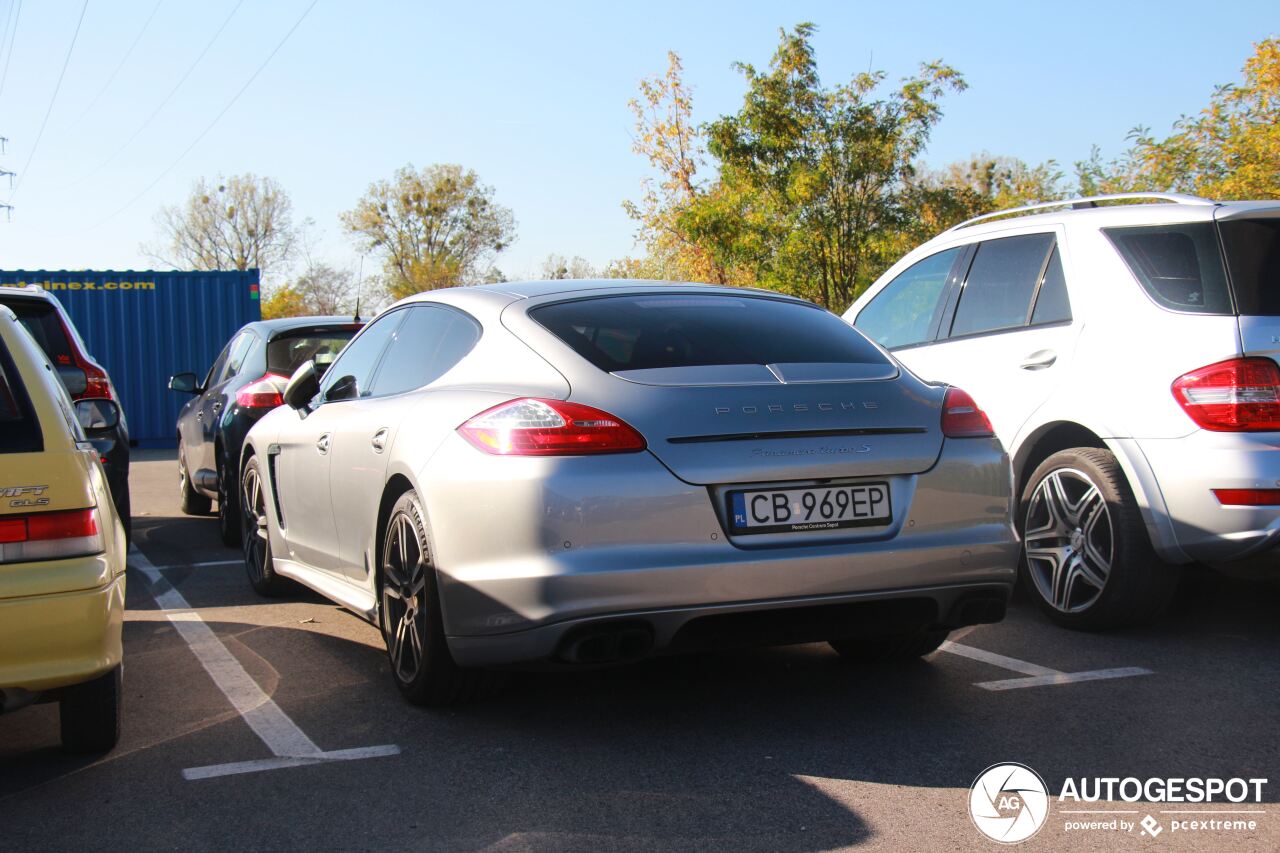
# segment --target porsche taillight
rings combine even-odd
[[[585,455],[642,451],[647,446],[644,438],[633,428],[617,417],[586,405],[550,399],[522,398],[501,404],[476,415],[458,428],[458,432],[475,447],[489,454],[509,456]]]

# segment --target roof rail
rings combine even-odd
[[[1147,199],[1190,205],[1213,205],[1217,203],[1208,199],[1181,193],[1134,192],[1107,194],[1031,204],[987,213],[964,221],[948,229],[945,233],[958,230],[983,221],[1009,215],[1069,206],[1073,209],[1097,208],[1101,202]]]

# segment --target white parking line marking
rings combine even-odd
[[[977,683],[976,686],[993,691],[999,691],[1029,687],[1054,685],[1148,675],[1153,674],[1151,670],[1138,667],[1127,667],[1072,673],[1058,673],[1051,675],[999,680]]]
[[[230,775],[348,760],[354,760],[400,754],[399,746],[389,745],[322,752],[310,756],[284,756],[273,758],[184,769],[183,777],[191,781]]]
[[[1043,677],[1062,674],[1055,670],[995,653],[958,643],[947,641],[942,644],[940,650],[1029,676]]]
[[[1151,670],[1139,667],[1129,667],[1067,673],[973,647],[949,641],[943,643],[939,650],[1019,673],[1026,677],[1006,679],[976,683],[975,686],[991,691],[1002,691],[1030,687],[1049,686],[1154,674]]]
[[[182,563],[157,566],[155,568],[161,571],[173,569],[190,568],[199,568],[228,565],[242,564],[244,559],[232,559],[226,560],[207,561],[192,563]]]
[[[245,721],[276,758],[185,769],[182,774],[189,780],[334,761],[338,761],[399,754],[400,750],[396,744],[325,752],[318,747],[279,707],[261,688],[184,598],[136,546],[130,546],[129,564],[150,580],[152,596],[163,610],[172,611],[167,617],[195,655],[214,682]]]

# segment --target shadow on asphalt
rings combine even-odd
[[[405,826],[447,834],[465,848],[521,837],[536,847],[638,836],[653,844],[689,842],[689,826],[699,826],[699,845],[759,848],[782,844],[815,848],[855,845],[877,834],[847,805],[807,781],[813,778],[932,788],[967,788],[981,769],[996,761],[1019,761],[1039,769],[1053,791],[1068,777],[1275,776],[1274,709],[1248,730],[1214,725],[1214,701],[1229,709],[1235,703],[1231,689],[1203,692],[1197,673],[1167,665],[1155,677],[997,694],[976,689],[972,664],[942,654],[904,665],[862,669],[848,666],[821,644],[664,658],[602,670],[504,673],[502,689],[473,704],[445,709],[413,709],[395,691],[380,647],[307,628],[209,622],[236,654],[272,662],[281,680],[268,688],[289,714],[304,710],[308,734],[326,749],[395,742],[405,751],[399,758],[347,765],[362,783],[344,786],[344,811],[383,814],[386,786],[409,785],[418,808]],[[1191,571],[1170,611],[1153,625],[1116,634],[1117,658],[1148,647],[1213,668],[1213,641],[1244,639],[1261,661],[1280,655],[1280,586]],[[137,518],[137,541],[155,564],[180,563],[194,552],[206,559],[235,559],[238,552],[221,546],[210,518]],[[97,759],[67,756],[52,745],[12,752],[0,745],[0,813],[7,795],[89,768]],[[183,738],[227,739],[245,724],[225,712],[156,738],[156,748]],[[1012,620],[1040,643],[1069,646],[1078,635],[1050,628],[1023,602]],[[164,622],[131,621],[124,627],[131,650],[166,642]],[[1248,690],[1248,668],[1228,660],[1217,663],[1217,683]],[[219,784],[289,786],[308,770],[259,775]],[[322,621],[357,620],[307,590],[291,601],[323,606]],[[258,598],[245,586],[215,604],[228,607],[276,603]],[[145,584],[130,587],[130,609],[155,608]],[[206,681],[198,682],[213,705],[223,701]],[[179,785],[177,766],[162,771]],[[165,572],[181,586],[182,569]],[[323,672],[358,675],[325,680]]]

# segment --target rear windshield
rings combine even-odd
[[[534,308],[529,315],[597,367],[608,372],[719,365],[822,364],[889,364],[883,354],[857,331],[836,316],[815,306],[766,298],[692,294],[604,296]]]
[[[1280,218],[1233,220],[1222,221],[1219,225],[1228,269],[1239,313],[1248,316],[1280,316]]]
[[[295,332],[286,332],[276,336],[267,344],[267,372],[290,377],[296,369],[313,358],[321,372],[336,359],[337,355],[358,330],[358,326],[322,330],[299,330]]]
[[[38,452],[42,450],[42,436],[26,393],[18,378],[16,369],[4,345],[0,342],[0,454]]]
[[[24,299],[4,303],[17,315],[19,321],[41,347],[54,366],[69,366],[74,365],[71,346],[55,308],[47,302]]]

